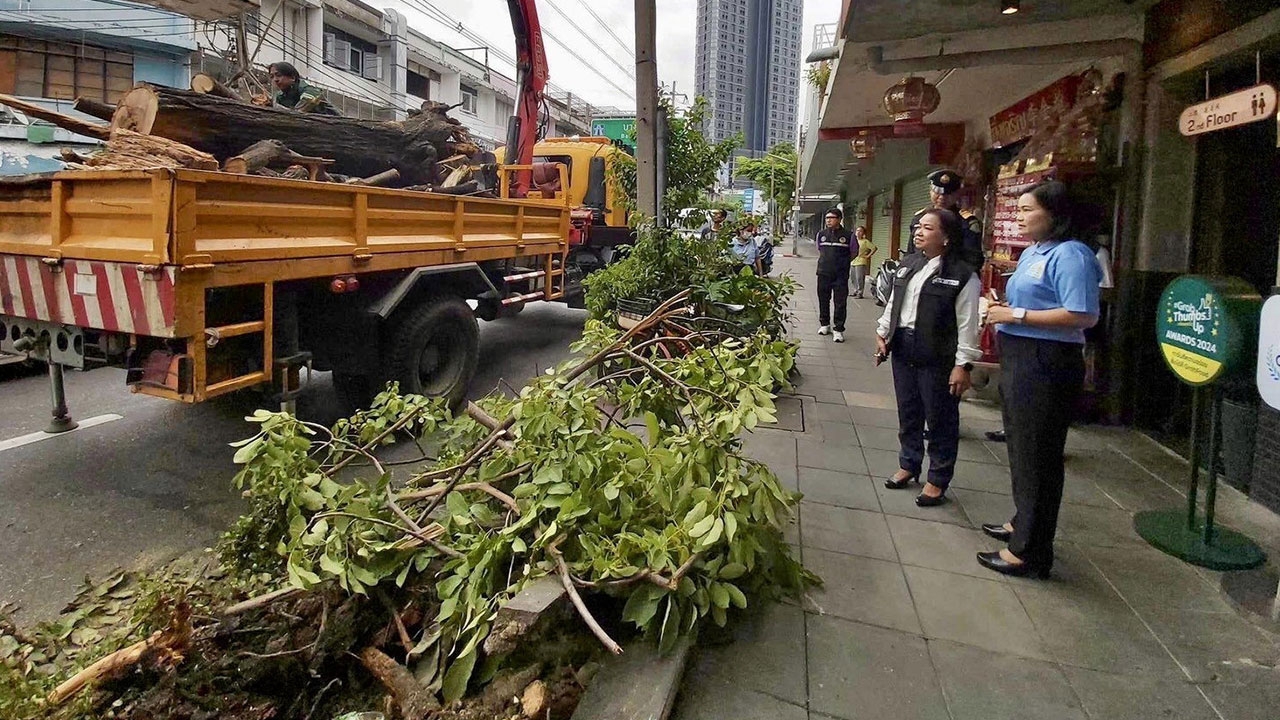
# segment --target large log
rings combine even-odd
[[[223,171],[241,174],[252,174],[273,164],[286,166],[301,165],[308,169],[310,179],[315,179],[324,167],[333,163],[332,159],[303,156],[293,152],[286,146],[277,140],[264,140],[252,145],[237,155],[227,159],[223,167]]]
[[[113,105],[88,98],[82,97],[77,97],[74,103],[75,110],[109,122],[113,117],[116,107]]]
[[[454,144],[470,140],[466,130],[441,112],[426,111],[402,123],[365,120],[296,112],[290,109],[257,106],[209,95],[142,83],[125,96],[119,105],[111,125],[172,139],[226,160],[262,140],[276,139],[298,154],[335,159],[332,172],[367,178],[394,167],[407,184],[436,182],[435,161],[443,151],[452,156]]]
[[[229,88],[210,75],[202,73],[199,73],[192,76],[190,84],[191,90],[198,93],[213,95],[237,101],[243,100]]]

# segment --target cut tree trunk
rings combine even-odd
[[[396,184],[400,179],[400,175],[398,170],[393,168],[368,178],[354,178],[347,180],[347,184],[367,186],[390,186]]]
[[[366,178],[395,167],[406,184],[436,183],[435,159],[455,155],[455,145],[471,143],[468,131],[439,111],[427,110],[404,122],[385,122],[303,113],[284,108],[262,107],[199,93],[141,83],[122,99],[111,125],[169,138],[210,153],[222,161],[236,155],[257,142],[274,138],[298,154],[334,158],[333,172]]]
[[[310,179],[315,179],[325,166],[333,164],[333,159],[305,156],[295,153],[278,140],[264,140],[253,144],[237,155],[227,159],[222,168],[227,172],[242,174],[251,174],[275,164],[284,167],[299,165],[307,167]]]
[[[213,95],[224,98],[243,102],[242,98],[229,88],[212,76],[202,73],[193,75],[190,83],[190,87],[192,91],[202,94]]]
[[[110,138],[110,127],[87,122],[8,95],[0,94],[0,104],[8,106],[30,116],[50,122],[60,127],[85,136],[106,140]]]
[[[113,117],[116,107],[113,105],[83,97],[78,97],[74,103],[74,108],[78,111],[109,122]]]
[[[104,150],[88,158],[85,164],[98,170],[121,170],[167,168],[184,168],[202,170],[219,170],[218,162],[213,156],[166,138],[146,135],[118,128],[112,134]]]

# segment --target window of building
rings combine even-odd
[[[377,47],[372,43],[328,25],[324,25],[324,63],[353,73],[371,80],[380,80],[382,75],[381,60],[377,53]]]
[[[114,104],[133,87],[133,58],[130,54],[114,52],[90,46],[31,40],[10,35],[0,35],[0,92],[22,96],[68,99],[83,97]]]
[[[461,109],[464,111],[473,115],[477,114],[478,102],[478,92],[475,88],[465,85],[460,85],[461,99]]]

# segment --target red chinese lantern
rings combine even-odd
[[[883,99],[883,107],[896,123],[915,124],[922,124],[926,116],[938,108],[941,98],[936,86],[919,77],[911,76],[903,79],[886,90]]]

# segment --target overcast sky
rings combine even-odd
[[[626,73],[634,71],[634,0],[538,0],[538,9],[544,33],[552,84],[581,96],[593,104],[634,110],[634,78]],[[430,15],[432,7],[486,40],[486,44],[514,56],[514,42],[505,0],[384,0],[373,4],[405,11],[410,26],[432,37],[459,48],[477,44]],[[697,0],[657,0],[658,68],[660,82],[675,86],[677,92],[693,97]],[[809,50],[814,24],[837,22],[842,0],[804,0],[802,59]],[[505,74],[514,75],[511,68],[491,58],[492,65]],[[613,38],[601,24],[606,24],[618,39]]]

